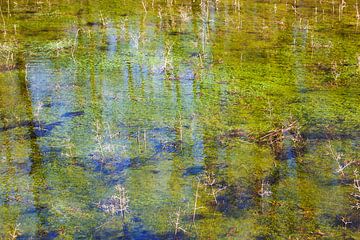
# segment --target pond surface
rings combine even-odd
[[[321,239],[360,239],[360,179],[356,171],[360,165],[360,16],[356,0],[341,1],[231,0],[207,1],[203,0],[85,1],[19,1],[1,1],[0,80],[0,239]]]

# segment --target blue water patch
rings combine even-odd
[[[86,113],[83,111],[77,111],[73,112],[69,112],[65,113],[62,115],[61,116],[61,117],[68,118],[73,118],[75,117],[84,115]]]
[[[203,173],[205,169],[204,166],[200,165],[196,165],[194,166],[193,166],[186,168],[184,174],[183,172],[183,176],[197,175]]]

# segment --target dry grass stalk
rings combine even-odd
[[[189,22],[191,18],[189,14],[191,11],[191,7],[181,7],[179,11],[180,13],[180,17],[182,21],[182,22],[186,23]]]
[[[198,179],[196,191],[195,196],[195,198],[193,210],[193,215],[192,219],[193,223],[195,222],[196,214],[197,210],[202,208],[204,207],[199,207],[198,204],[199,194],[199,190],[201,185],[201,181],[202,180]]]
[[[173,69],[172,61],[172,57],[171,56],[174,43],[166,43],[165,47],[164,56],[164,62],[162,68],[161,66],[161,71],[165,73],[166,74],[171,70]]]
[[[336,172],[336,173],[340,173],[342,177],[345,177],[345,173],[344,170],[356,161],[352,160],[343,160],[343,154],[341,153],[337,153],[332,147],[329,142],[329,151],[331,156],[336,162],[338,166]]]
[[[121,184],[115,186],[116,193],[99,205],[100,208],[105,212],[111,215],[116,215],[120,214],[122,218],[123,222],[124,221],[126,212],[127,213],[129,213],[129,199],[127,195],[127,193],[125,189]]]
[[[6,29],[6,25],[5,18],[4,18],[1,6],[0,7],[0,14],[2,19],[3,25],[3,33],[5,37],[7,33]]]
[[[222,186],[217,184],[217,180],[214,173],[210,172],[205,172],[203,179],[204,179],[204,184],[205,186],[210,187],[211,192],[210,193],[213,197],[216,204],[218,204],[217,197],[218,193],[226,189],[226,186]]]
[[[301,143],[302,139],[300,132],[300,127],[297,121],[293,121],[288,124],[278,128],[272,130],[266,133],[258,138],[257,142],[261,144],[269,144],[273,150],[273,151],[277,152],[283,148],[283,141],[285,140],[286,136],[289,136],[296,146],[297,143],[297,145]]]
[[[8,234],[9,236],[8,240],[9,239],[14,240],[18,238],[21,234],[20,228],[20,224],[16,224],[15,226],[11,227],[11,228]]]
[[[354,176],[353,187],[355,191],[352,195],[355,201],[355,204],[353,206],[354,209],[359,210],[360,210],[360,179],[358,174],[358,170],[356,169],[354,172]]]
[[[272,193],[270,189],[270,184],[266,182],[263,180],[262,179],[261,187],[259,191],[258,190],[258,195],[262,197],[268,197],[272,195]]]
[[[341,220],[344,225],[344,229],[347,229],[347,225],[353,223],[350,221],[351,220],[345,217],[341,217]]]
[[[171,220],[171,221],[173,224],[175,229],[174,230],[174,239],[177,239],[177,236],[179,233],[180,232],[186,233],[187,232],[183,226],[181,224],[181,216],[182,211],[180,207],[179,207],[177,211],[175,213],[175,219]]]
[[[145,12],[146,14],[147,12],[146,2],[143,0],[142,1],[142,5]]]
[[[96,120],[95,127],[95,140],[98,146],[99,151],[101,156],[101,160],[104,161],[105,159],[105,152],[103,144],[103,137],[101,133],[101,127],[99,122],[97,121]]]

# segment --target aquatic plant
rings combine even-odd
[[[181,217],[183,213],[183,210],[179,207],[177,211],[175,212],[174,216],[170,220],[172,224],[174,227],[174,239],[177,239],[178,235],[180,232],[187,233],[186,229],[182,226],[181,221]]]
[[[349,173],[356,164],[347,165],[351,146],[357,146],[359,119],[358,97],[359,69],[357,27],[354,8],[344,8],[341,14],[342,21],[337,21],[339,1],[243,1],[239,0],[91,1],[51,1],[51,8],[46,8],[46,2],[18,1],[6,14],[6,1],[2,2],[3,15],[0,27],[7,34],[2,43],[5,47],[0,61],[1,69],[0,103],[1,175],[0,214],[5,223],[0,221],[0,235],[5,236],[8,229],[6,222],[20,221],[24,238],[38,238],[43,231],[50,235],[39,238],[119,238],[119,235],[139,239],[163,239],[173,234],[176,238],[207,239],[233,238],[238,239],[300,239],[324,237],[331,239],[358,238],[356,218],[348,213],[358,209],[358,184],[346,185],[349,179],[339,182],[334,174]],[[112,191],[119,196],[112,183],[125,182],[127,192],[131,199],[131,228],[119,231],[118,227],[122,213],[116,210],[117,200],[103,194]],[[61,119],[63,125],[45,136],[30,133],[47,123],[57,121],[60,114],[74,108],[85,109],[85,117]],[[339,161],[324,154],[327,139],[338,139],[337,151],[344,154]],[[25,200],[7,204],[12,192],[26,193]],[[103,237],[93,236],[93,229],[105,222],[107,226],[97,230]],[[345,216],[348,229],[340,231],[343,225],[339,216]],[[41,122],[20,123],[40,115]],[[199,166],[196,171],[184,175],[189,166]],[[93,205],[94,199],[105,205],[101,210]],[[176,210],[181,203],[189,204],[185,211]],[[298,154],[291,154],[304,144],[306,148]],[[38,101],[45,102],[40,112],[36,107]],[[173,210],[172,221],[171,227],[167,217]],[[29,67],[24,81],[24,65]],[[63,145],[58,144],[59,139],[68,139]],[[127,148],[126,154],[121,154],[121,147]],[[280,161],[276,151],[284,155]],[[206,169],[209,176],[200,175]],[[271,199],[257,199],[271,195]]]
[[[145,12],[146,14],[147,12],[147,5],[145,1],[143,0],[142,1],[142,5]]]
[[[76,156],[75,153],[75,144],[71,141],[70,137],[66,137],[64,140],[64,144],[63,144],[66,151],[62,154],[66,157],[71,159],[75,157]]]
[[[166,42],[164,51],[163,56],[163,65],[161,66],[161,70],[165,75],[166,77],[169,73],[169,71],[173,70],[172,59],[171,55],[174,43]]]
[[[344,170],[355,162],[355,160],[348,160],[344,159],[344,155],[341,153],[336,152],[333,148],[329,142],[328,147],[330,155],[337,164],[337,166],[336,173],[340,173],[342,177],[345,177],[345,173]]]
[[[333,61],[332,63],[331,70],[332,75],[335,83],[336,83],[341,74],[338,67],[337,61]]]
[[[264,180],[262,180],[261,183],[261,187],[259,191],[258,190],[258,195],[263,198],[264,197],[268,197],[272,195],[272,193],[270,189],[270,184]]]
[[[261,144],[265,144],[270,146],[272,150],[277,154],[275,155],[281,155],[282,152],[284,147],[284,142],[287,138],[288,139],[292,141],[295,148],[299,149],[303,147],[303,141],[302,137],[300,133],[300,127],[299,123],[295,120],[271,130],[257,138],[257,142]]]
[[[116,153],[116,146],[114,143],[115,139],[119,134],[112,131],[110,126],[109,123],[105,123],[107,127],[106,126],[105,134],[103,128],[99,122],[100,121],[96,121],[94,125],[95,128],[94,131],[95,134],[94,139],[97,144],[97,151],[100,155],[100,159],[102,163],[106,163],[104,161],[108,158],[110,157],[114,157]]]
[[[346,230],[347,229],[347,225],[351,224],[353,222],[347,217],[343,217],[345,216],[341,217],[341,219],[340,219],[343,224],[344,224],[343,228]]]
[[[218,204],[217,197],[218,193],[226,189],[227,187],[220,184],[218,184],[218,181],[214,173],[206,171],[202,176],[203,176],[203,183],[206,187],[210,188],[210,194],[213,198],[216,204]]]
[[[180,19],[181,17],[182,22],[186,23],[190,21],[191,20],[191,16],[188,14],[191,13],[191,7],[189,7],[185,6],[187,7],[182,7],[179,9],[180,15]]]
[[[14,57],[14,53],[16,49],[16,43],[12,42],[5,42],[0,44],[0,62],[1,60],[0,67],[0,72],[7,70],[11,70],[16,68],[16,65]]]
[[[40,126],[41,117],[40,119],[41,115],[41,111],[43,110],[43,104],[44,106],[43,102],[39,101],[35,106],[35,110],[33,114],[35,119],[39,124]]]
[[[3,29],[3,33],[5,37],[7,33],[6,27],[6,24],[2,9],[1,4],[0,5],[0,14],[2,21]]]
[[[108,22],[106,18],[105,19],[102,13],[102,11],[100,11],[99,15],[100,13],[100,18],[101,26],[103,26],[103,27],[109,24],[108,23]]]
[[[196,214],[197,210],[201,208],[203,208],[198,206],[199,194],[199,190],[201,185],[201,181],[202,180],[198,179],[196,188],[195,197],[193,209],[193,212],[192,221],[195,222]]]
[[[60,56],[61,53],[68,49],[73,49],[74,47],[74,40],[66,39],[61,39],[63,40],[52,41],[46,44],[37,50],[42,51],[52,52],[56,52],[56,56]],[[71,50],[72,52],[74,51],[72,50]]]
[[[354,170],[354,174],[353,187],[355,192],[354,192],[351,194],[353,198],[354,201],[353,208],[357,210],[360,210],[360,179],[358,173],[358,169]]]
[[[21,236],[20,224],[18,223],[13,226],[11,226],[10,230],[8,232],[8,238],[6,239],[14,240],[18,238],[20,236]]]
[[[123,186],[119,184],[115,186],[115,191],[117,192],[108,199],[99,204],[99,207],[106,213],[112,215],[116,215],[120,214],[123,222],[125,219],[125,214],[129,213],[129,199],[127,195],[127,192]]]
[[[101,131],[100,123],[97,120],[94,125],[95,127],[95,131],[94,129],[95,135],[95,140],[97,144],[99,152],[100,152],[101,158],[103,162],[105,159],[105,151],[103,145],[103,137]]]

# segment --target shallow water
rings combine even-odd
[[[359,168],[360,126],[360,47],[356,1],[348,0],[344,6],[338,1],[208,1],[83,1],[1,2],[0,95],[0,239],[39,239],[348,239],[360,239],[360,212],[356,207],[355,170]],[[126,215],[106,213],[105,208],[119,185],[125,187],[128,200]],[[342,167],[351,162],[341,173],[337,160]]]

